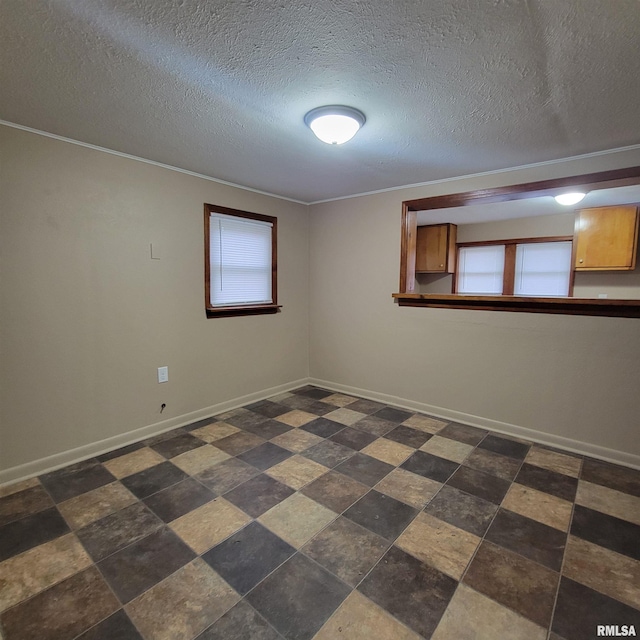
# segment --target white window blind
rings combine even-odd
[[[503,290],[503,279],[505,252],[505,245],[489,245],[474,247],[460,247],[459,252],[459,257],[457,283],[457,293],[462,294],[495,295],[501,295]]]
[[[272,223],[220,214],[210,214],[210,301],[212,306],[263,304],[272,303]]]
[[[518,244],[516,248],[516,266],[515,273],[514,294],[524,296],[568,296],[570,279],[571,265],[572,243],[568,242],[551,242],[524,244]]]

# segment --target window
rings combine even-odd
[[[456,282],[456,293],[463,295],[498,295],[540,297],[566,297],[571,295],[571,267],[572,243],[569,238],[539,238],[458,244],[458,266]]]
[[[206,204],[205,209],[205,295],[207,316],[212,317],[273,313],[278,312],[276,270],[277,218]]]

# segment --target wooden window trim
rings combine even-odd
[[[507,186],[404,201],[402,205],[401,236],[401,255],[399,293],[391,294],[399,306],[476,309],[495,311],[506,311],[618,317],[640,317],[640,300],[591,299],[573,298],[527,298],[504,296],[459,296],[455,294],[415,294],[415,251],[417,223],[417,212],[463,206],[468,204],[497,202],[549,195],[554,195],[561,189],[572,188],[599,189],[640,184],[640,166],[530,183],[525,183]],[[574,270],[572,269],[572,287]]]
[[[573,236],[551,236],[547,237],[541,237],[495,240],[479,241],[456,243],[456,266],[452,283],[452,293],[456,295],[462,295],[457,292],[458,281],[457,277],[459,260],[459,248],[502,245],[505,245],[505,252],[503,276],[503,296],[513,296],[515,284],[516,250],[517,245],[522,244],[527,244],[557,242],[573,242]],[[569,288],[568,297],[573,297],[574,275],[574,271],[571,267],[569,279]],[[572,246],[572,257],[573,255],[573,244]]]
[[[265,215],[204,203],[204,210],[205,278],[204,276],[205,307],[207,318],[231,317],[252,315],[273,314],[278,312],[283,306],[277,304],[277,217]],[[272,243],[271,249],[272,256],[271,271],[272,303],[267,304],[212,306],[210,302],[210,217],[211,213],[216,213],[271,223],[272,227],[271,239]]]

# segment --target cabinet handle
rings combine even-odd
[[[440,263],[440,267],[443,267],[445,265],[441,264]]]
[[[583,263],[583,259],[579,259],[579,262],[582,263]]]

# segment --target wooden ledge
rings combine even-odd
[[[258,305],[226,306],[217,308],[207,307],[206,312],[207,318],[229,317],[266,314],[277,314],[283,305],[266,304],[264,305]]]
[[[426,307],[456,309],[559,314],[617,317],[640,317],[640,300],[595,299],[581,298],[544,298],[505,296],[473,296],[449,294],[421,294],[395,293],[391,296],[398,301],[399,306]]]

